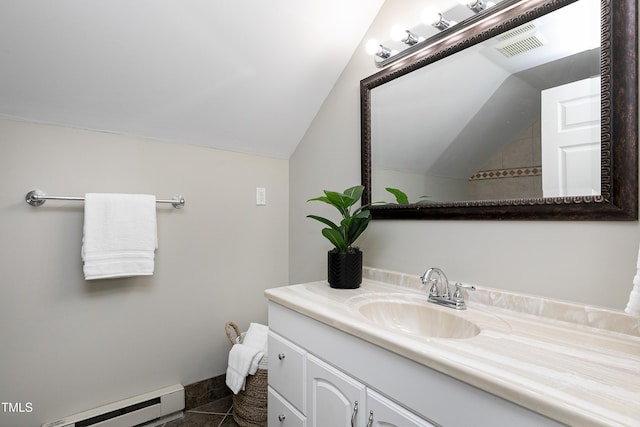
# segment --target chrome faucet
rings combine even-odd
[[[475,290],[475,286],[459,283],[455,283],[455,290],[452,294],[448,279],[444,272],[435,266],[426,270],[424,274],[420,278],[423,284],[428,286],[429,302],[445,306],[459,310],[465,310],[466,306],[462,289]],[[431,277],[437,274],[437,277]]]
[[[420,277],[423,284],[429,286],[428,293],[429,291],[429,296],[442,297],[449,298],[450,292],[448,279],[445,274],[442,270],[436,267],[432,267],[425,271],[425,273]],[[439,278],[431,278],[435,273]]]

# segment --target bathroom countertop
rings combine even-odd
[[[361,287],[353,290],[334,290],[324,281],[269,289],[264,293],[269,300],[467,383],[565,424],[579,426],[640,426],[640,318],[611,310],[485,288],[478,288],[469,294],[468,309],[463,311],[431,305],[434,309],[449,311],[476,324],[481,333],[470,338],[458,339],[426,337],[403,333],[394,329],[374,324],[360,313],[358,307],[373,300],[392,300],[399,297],[427,298],[418,277],[365,267]]]

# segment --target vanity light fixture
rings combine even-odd
[[[405,43],[409,46],[413,46],[419,42],[424,40],[424,38],[418,36],[407,29],[401,25],[397,25],[392,28],[390,35],[392,40]]]
[[[444,17],[436,8],[432,6],[427,6],[423,11],[421,16],[422,20],[425,24],[429,24],[442,31],[458,23],[455,21],[449,20]]]
[[[448,37],[449,32],[444,31],[454,26],[459,22],[445,18],[441,12],[434,6],[430,5],[423,9],[421,13],[421,20],[424,24],[433,26],[441,32],[433,34],[426,38],[418,35],[403,25],[397,25],[393,27],[390,33],[390,39],[387,43],[391,46],[401,50],[400,51],[386,47],[375,39],[371,39],[366,43],[365,49],[369,55],[376,56],[374,59],[375,64],[378,68],[382,68],[398,60],[408,56],[420,49],[425,42],[432,42]],[[496,5],[493,1],[485,0],[457,0],[460,4],[465,5],[473,14],[478,14]],[[508,0],[515,3],[517,1],[524,2],[528,0]],[[463,22],[472,19],[473,16],[465,18]],[[404,47],[400,48],[398,43],[405,43]],[[493,0],[499,2],[504,0]],[[467,16],[471,13],[467,11]]]
[[[392,55],[392,51],[388,48],[384,46],[375,39],[371,39],[365,44],[365,49],[368,54],[377,56],[383,59],[387,59]]]

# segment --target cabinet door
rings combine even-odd
[[[365,425],[366,420],[365,413],[366,397],[365,386],[331,366],[308,354],[307,359],[307,385],[308,389],[307,396],[308,401],[307,408],[307,421],[309,427],[359,427]]]
[[[269,351],[268,364],[268,383],[272,387],[281,395],[291,403],[300,412],[305,413],[306,409],[304,406],[305,400],[305,388],[304,384],[305,374],[305,351],[274,332],[270,331],[268,339],[268,347]]]
[[[285,398],[281,396],[272,388],[268,386],[268,426],[277,427],[306,427],[306,418],[295,409]]]
[[[435,427],[434,425],[422,419],[381,395],[372,390],[367,389],[367,409],[366,413],[367,421],[366,427]]]

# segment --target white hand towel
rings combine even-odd
[[[626,308],[625,307],[625,312],[630,315],[640,317],[640,287],[636,285],[632,290],[629,297],[629,301]]]
[[[267,354],[268,328],[269,327],[258,323],[250,323],[249,329],[247,331],[243,340],[242,344],[255,348]]]
[[[251,373],[251,369],[254,369],[252,374],[255,374],[259,362],[264,353],[254,347],[250,347],[243,344],[235,344],[229,353],[228,366],[226,373],[226,383],[233,393],[236,394],[245,388],[246,376]]]
[[[155,196],[149,195],[92,193],[85,194],[84,219],[84,231],[82,251],[83,269],[86,280],[144,275],[152,275],[154,271],[154,257],[157,244],[156,203]]]
[[[640,249],[639,252],[637,266],[638,269],[635,276],[633,280],[633,287],[630,293],[629,300],[625,310],[627,314],[635,316],[640,316]]]
[[[240,390],[244,390],[247,375],[254,375],[258,369],[263,367],[267,358],[268,327],[264,325],[256,323],[251,323],[248,330],[244,335],[241,343],[233,345],[229,354],[228,365],[226,376],[226,384],[236,395]]]

